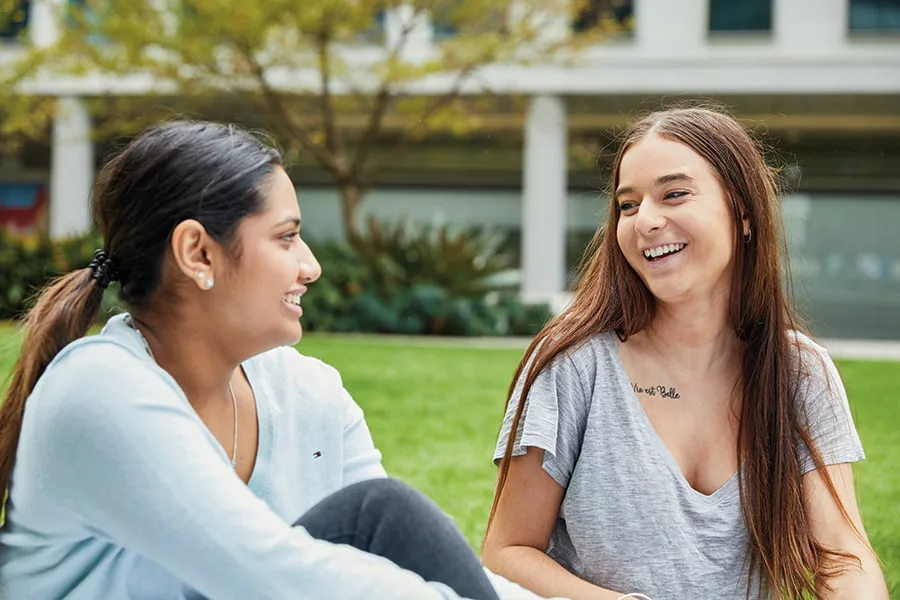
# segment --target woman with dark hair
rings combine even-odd
[[[866,538],[855,497],[850,463],[864,457],[840,378],[827,352],[802,333],[783,293],[775,179],[758,146],[734,119],[716,111],[688,107],[655,113],[635,123],[626,135],[614,161],[608,222],[594,237],[573,302],[537,336],[522,359],[512,384],[495,457],[501,467],[482,558],[487,566],[534,591],[586,600],[616,599],[631,591],[659,599],[782,598],[888,598],[878,561]]]
[[[105,243],[89,267],[67,274],[45,289],[26,319],[26,336],[0,416],[0,489],[8,490],[5,522],[0,532],[0,594],[8,600],[31,599],[327,598],[331,600],[498,598],[494,585],[509,599],[535,596],[486,572],[450,519],[420,493],[387,478],[359,407],[349,396],[335,370],[290,348],[301,336],[302,296],[322,270],[300,235],[301,218],[294,186],[282,167],[279,153],[254,135],[226,125],[177,121],[149,129],[102,169],[94,189],[94,212]],[[99,335],[85,336],[97,314],[105,287],[117,280],[130,313],[112,318]]]

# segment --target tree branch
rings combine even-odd
[[[324,149],[314,141],[309,131],[295,122],[291,114],[285,107],[282,100],[266,79],[264,69],[254,57],[251,48],[239,47],[247,63],[249,68],[258,82],[266,103],[271,111],[281,120],[289,135],[300,143],[304,150],[310,153],[323,169],[330,173],[337,183],[345,181],[348,175],[346,167],[339,162],[335,155]]]
[[[349,171],[352,177],[357,179],[361,177],[375,141],[378,135],[382,131],[384,119],[393,97],[391,90],[391,80],[389,73],[385,73],[384,78],[375,96],[374,103],[367,125],[359,141],[356,145],[356,153]],[[404,25],[396,44],[391,49],[386,61],[389,68],[399,59],[409,37],[415,26],[419,13],[415,11],[411,18]]]
[[[378,177],[386,165],[392,163],[396,157],[402,153],[421,131],[427,129],[430,121],[437,112],[459,97],[464,83],[475,71],[480,63],[471,63],[461,69],[450,91],[434,100],[422,113],[413,126],[404,130],[400,137],[393,147],[388,155],[363,173],[356,174],[363,189],[367,189],[376,183]]]
[[[343,154],[343,143],[337,125],[331,87],[331,72],[332,64],[330,59],[331,29],[330,17],[326,17],[316,35],[317,53],[321,85],[321,98],[320,103],[326,149],[336,158]]]

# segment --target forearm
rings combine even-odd
[[[498,574],[541,596],[548,597],[564,597],[573,600],[617,600],[625,592],[615,592],[592,584],[574,575],[538,549],[525,546],[509,546],[491,552],[484,560],[487,567]]]
[[[868,549],[857,551],[861,564],[849,566],[843,573],[826,581],[829,589],[822,586],[816,591],[820,600],[847,600],[861,598],[865,598],[869,600],[889,600],[887,586],[880,566],[874,554]]]

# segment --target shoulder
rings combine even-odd
[[[596,367],[598,363],[602,365],[614,361],[618,353],[616,344],[617,340],[616,335],[612,332],[602,332],[593,335],[580,344],[568,350],[567,353],[568,358],[577,366],[582,367]]]
[[[574,377],[579,379],[588,386],[592,385],[598,378],[614,373],[618,354],[615,334],[611,332],[602,332],[593,335],[582,342],[573,346],[555,355],[548,365],[548,369]]]
[[[792,367],[796,375],[797,381],[801,386],[820,385],[828,384],[840,379],[836,366],[828,350],[803,332],[793,330],[788,332],[789,351],[791,355]]]
[[[134,422],[149,407],[172,414],[190,415],[182,393],[175,382],[149,358],[142,357],[127,346],[104,336],[92,336],[70,344],[58,355],[40,378],[26,404],[25,418],[43,440],[50,444],[76,439],[86,431],[96,432]]]
[[[817,418],[815,413],[847,410],[848,401],[841,377],[837,367],[827,349],[802,332],[792,331],[788,335],[792,357],[792,366],[795,379],[795,398],[801,410],[810,418]]]
[[[112,391],[119,395],[133,395],[148,388],[155,389],[159,386],[178,389],[171,377],[159,367],[150,355],[139,334],[126,324],[127,315],[118,315],[110,319],[99,334],[82,337],[65,346],[52,360],[38,382],[35,391],[54,388],[61,385],[68,394],[76,394],[80,389],[94,394],[105,391]]]
[[[824,346],[819,344],[811,337],[802,331],[794,330],[790,330],[787,334],[788,341],[795,356],[802,361],[812,358],[822,359],[830,357],[828,351]]]
[[[64,348],[52,361],[38,382],[34,392],[44,393],[61,388],[70,394],[75,395],[80,391],[92,394],[107,392],[114,392],[120,396],[124,390],[141,390],[148,386],[155,388],[159,386],[170,387],[164,379],[162,370],[147,356],[143,356],[133,348],[115,339],[100,335],[80,339]]]
[[[593,335],[580,343],[558,352],[545,363],[541,363],[542,368],[535,378],[535,386],[531,390],[546,388],[552,391],[552,395],[559,395],[559,391],[564,388],[569,392],[575,392],[586,401],[592,396],[597,385],[614,377],[616,372],[617,351],[615,334],[608,332],[601,332]],[[520,394],[526,378],[545,345],[553,342],[545,338],[538,346],[529,358],[527,366],[520,376],[515,393]],[[566,392],[565,397],[571,397]]]

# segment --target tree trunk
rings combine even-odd
[[[363,199],[364,193],[360,186],[354,183],[343,183],[338,185],[341,204],[342,222],[345,236],[348,242],[352,245],[359,239],[360,233],[357,221],[357,210],[359,205]]]

